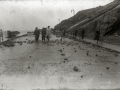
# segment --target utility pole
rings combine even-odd
[[[73,12],[74,22],[75,20],[75,10],[73,9],[72,8],[71,13]]]
[[[59,25],[60,23],[60,19],[58,19],[59,21]],[[61,31],[59,30],[58,30],[59,32]]]

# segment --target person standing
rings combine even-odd
[[[78,30],[75,30],[74,35],[76,40],[78,34]]]
[[[1,43],[3,40],[3,33],[1,28],[0,31],[0,46],[1,48]]]
[[[67,36],[66,35],[66,30],[63,30],[63,37]]]
[[[99,42],[100,38],[100,30],[97,30],[95,34],[95,40],[97,40],[97,44]]]
[[[49,25],[46,30],[46,37],[49,43],[51,36],[51,29]]]
[[[61,42],[63,38],[64,40],[66,35],[66,30],[63,30],[61,38]]]
[[[39,32],[38,27],[36,27],[34,33],[35,37],[35,41],[38,42],[39,37],[40,33],[40,30]]]
[[[41,33],[42,35],[42,43],[44,41],[45,44],[46,31],[46,28],[43,28]]]
[[[83,28],[81,32],[82,36],[82,40],[84,40],[85,30]]]
[[[104,36],[104,32],[103,34],[104,29],[102,29],[100,33],[100,38],[101,44],[103,42]]]

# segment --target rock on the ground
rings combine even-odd
[[[73,70],[77,72],[79,71],[79,70],[76,65],[75,67],[74,65]]]
[[[65,54],[61,54],[61,56],[65,56]]]

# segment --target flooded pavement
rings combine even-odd
[[[116,52],[106,50],[106,49],[89,44],[71,40],[66,38],[61,43],[60,38],[53,36],[52,37],[51,41],[49,44],[45,44],[41,42],[41,37],[39,43],[35,43],[34,41],[34,37],[32,36],[27,36],[25,37],[19,38],[14,41],[14,46],[12,47],[1,46],[0,51],[0,89],[18,90],[49,89],[113,89],[120,88],[120,54]]]

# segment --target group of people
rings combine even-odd
[[[52,31],[51,30],[50,26],[46,27],[48,28],[42,28],[41,32],[38,28],[37,26],[34,31],[35,41],[38,42],[40,34],[41,33],[42,37],[41,35],[42,39],[42,43],[43,41],[45,44],[46,38],[49,43],[50,40]],[[82,29],[80,33],[78,30],[74,30],[73,35],[74,39],[76,39],[79,33],[79,39],[81,35],[82,38],[84,42],[85,30],[86,29]],[[101,35],[100,30],[97,30],[95,33],[95,35],[94,39],[97,40],[97,44],[100,40],[100,33]],[[61,42],[62,40],[63,39],[64,39],[66,35],[66,30],[64,30],[62,31]],[[0,44],[3,40],[3,33],[1,28],[0,31]],[[1,43],[0,46],[1,48]],[[67,34],[68,34],[68,33],[67,32]]]
[[[85,29],[82,28],[81,31],[75,30],[73,30],[75,31],[70,34],[72,34],[74,39],[76,39],[78,36],[80,40],[80,36],[84,42],[85,33]],[[96,30],[94,40],[98,41],[97,42],[97,44],[100,40],[101,39],[103,38],[100,36],[101,34],[100,30]],[[63,38],[66,34],[66,30],[63,30]],[[101,41],[102,43],[102,40]]]
[[[46,27],[48,28],[42,28],[41,32],[42,38],[42,42],[46,43],[45,42],[46,37],[48,41],[48,43],[51,37],[51,32],[52,34],[50,26]],[[40,34],[40,31],[37,26],[34,31],[35,41],[38,42]]]

